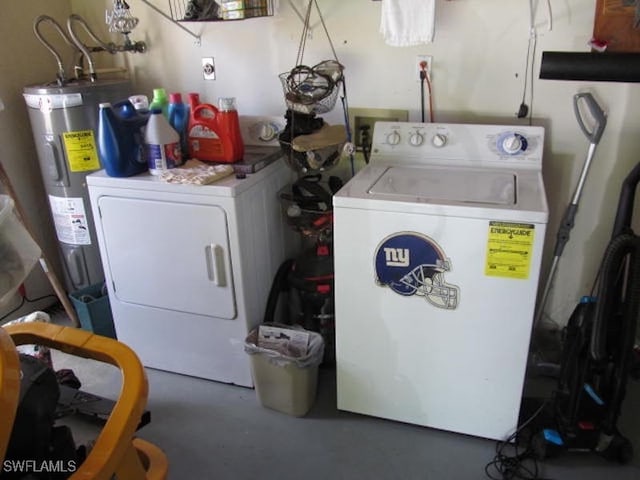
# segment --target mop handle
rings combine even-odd
[[[594,156],[596,147],[600,140],[606,127],[607,120],[604,112],[591,93],[584,92],[574,95],[574,110],[579,126],[590,142],[587,158],[584,165],[571,202],[577,208],[584,185],[590,164]],[[587,128],[580,105],[581,103],[586,104],[594,123],[592,130]]]
[[[589,149],[572,199],[565,211],[556,237],[556,243],[554,247],[553,259],[540,302],[534,318],[533,328],[535,328],[541,320],[561,256],[570,237],[570,233],[574,226],[580,198],[585,183],[589,168],[595,154],[596,147],[606,127],[606,116],[590,92],[574,94],[574,110],[580,127],[590,141]],[[594,127],[590,131],[586,126],[579,105],[581,101],[585,102],[594,121]]]
[[[590,166],[594,157],[597,145],[601,139],[607,123],[605,114],[591,93],[586,92],[574,95],[574,110],[579,126],[590,141],[588,152],[578,181],[571,201],[564,214],[557,236],[557,243],[555,247],[554,256],[560,257],[569,238],[570,231],[573,229],[580,199]],[[594,123],[593,130],[588,130],[580,108],[580,102],[585,103],[588,108]]]
[[[605,129],[607,121],[605,113],[590,92],[584,92],[574,95],[574,111],[580,127],[589,140],[591,144],[598,144]],[[586,125],[580,107],[580,102],[582,101],[586,104],[593,119],[594,123],[593,129],[589,130]]]

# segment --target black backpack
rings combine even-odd
[[[75,470],[79,464],[71,431],[68,426],[55,426],[56,408],[60,395],[60,390],[56,374],[47,364],[32,356],[19,353],[21,372],[19,402],[11,436],[4,462],[0,471],[0,479],[30,479],[47,480],[68,478]]]

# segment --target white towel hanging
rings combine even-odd
[[[382,0],[380,30],[387,44],[393,46],[410,46],[432,42],[434,37],[435,23],[435,0]]]

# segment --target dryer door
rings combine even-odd
[[[115,295],[120,301],[159,308],[229,319],[236,317],[236,311],[225,210],[217,206],[180,203],[165,201],[103,196],[98,199],[105,246],[106,259],[112,278]]]

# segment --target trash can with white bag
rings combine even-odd
[[[262,406],[294,416],[304,416],[312,407],[316,397],[318,378],[318,368],[323,359],[324,341],[320,334],[295,325],[274,324],[262,324],[250,332],[245,341],[245,350],[251,357],[251,367],[257,396]]]

